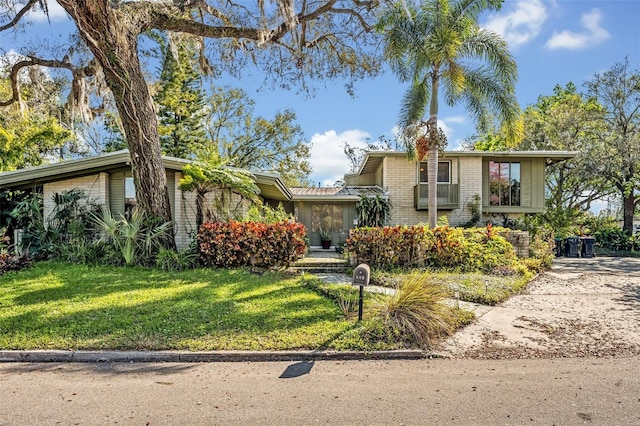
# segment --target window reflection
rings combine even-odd
[[[520,206],[521,200],[521,164],[518,162],[497,162],[489,161],[489,190],[490,194],[489,201],[489,205],[494,206]]]

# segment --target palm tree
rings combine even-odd
[[[435,227],[437,220],[437,180],[438,148],[446,142],[437,126],[438,104],[441,88],[447,105],[452,106],[459,102],[464,102],[479,131],[484,132],[491,128],[495,116],[501,122],[506,139],[512,143],[519,139],[522,131],[521,112],[516,99],[514,86],[517,78],[517,67],[505,41],[495,33],[480,27],[476,20],[484,10],[499,10],[503,0],[423,0],[416,5],[407,0],[392,5],[382,13],[377,28],[383,35],[385,43],[384,54],[394,72],[402,82],[411,83],[402,100],[399,123],[401,139],[410,159],[422,160],[426,152],[428,160],[428,205],[429,227]],[[428,106],[428,119],[423,120]]]
[[[184,165],[183,172],[184,176],[180,181],[179,186],[182,191],[196,191],[196,218],[197,230],[202,225],[204,217],[204,204],[207,194],[215,190],[220,190],[219,198],[216,202],[217,214],[224,216],[226,205],[229,200],[225,200],[225,193],[234,193],[254,202],[259,202],[259,196],[260,190],[254,182],[254,176],[251,172],[226,166],[226,162],[218,156],[214,156],[203,163]]]

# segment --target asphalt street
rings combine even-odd
[[[122,424],[141,425],[229,425],[240,424],[297,425],[320,424],[345,425],[583,425],[640,425],[640,357],[616,359],[473,360],[429,359],[406,361],[355,361],[198,363],[0,363],[0,425],[71,424],[92,425]]]

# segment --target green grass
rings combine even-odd
[[[362,337],[367,334],[367,324],[346,320],[340,308],[334,301],[303,285],[298,278],[285,278],[276,274],[255,275],[243,270],[216,270],[202,269],[172,273],[142,268],[93,267],[46,262],[25,270],[0,276],[0,349],[54,349],[181,350],[354,349],[367,350],[396,348],[394,342],[373,342]]]
[[[506,276],[490,275],[477,272],[473,273],[443,272],[443,271],[429,271],[429,275],[433,281],[441,284],[449,289],[448,294],[452,298],[457,290],[459,294],[460,300],[479,303],[489,305],[496,305],[506,300],[524,289],[532,277],[531,273]],[[399,282],[402,277],[410,275],[413,271],[404,271],[391,274],[381,273],[376,273],[376,283],[382,285],[394,286]]]

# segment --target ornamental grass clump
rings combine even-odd
[[[436,338],[450,334],[452,330],[453,319],[451,309],[443,303],[447,293],[441,285],[434,282],[424,273],[410,275],[403,280],[393,296],[379,299],[373,309],[374,314],[381,319],[388,329],[408,346],[416,345],[425,348],[430,347]]]

